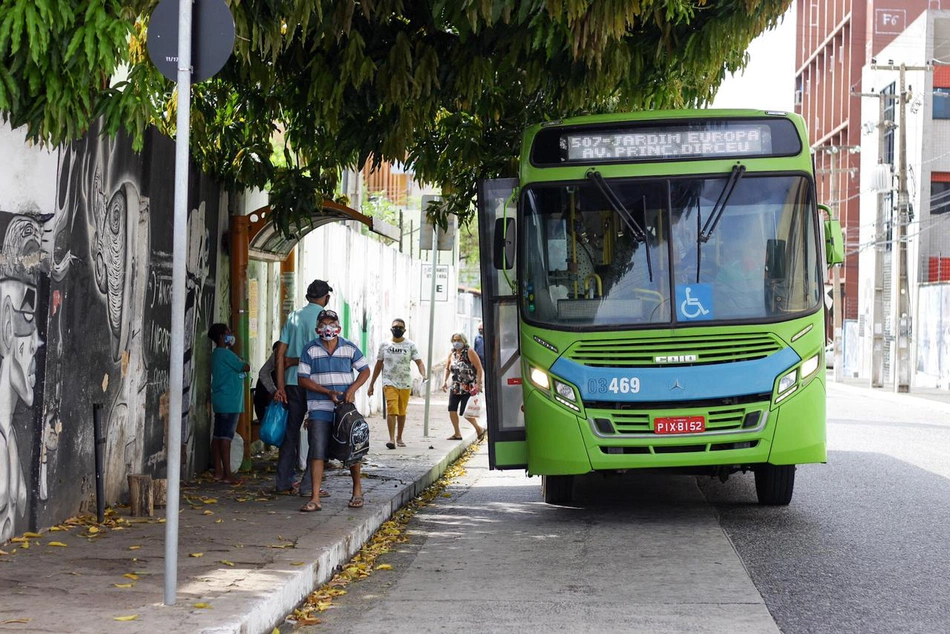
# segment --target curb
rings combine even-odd
[[[281,624],[286,616],[290,613],[316,588],[332,579],[337,569],[352,558],[382,525],[395,513],[441,477],[451,463],[458,459],[478,438],[472,438],[455,446],[427,472],[413,482],[407,483],[387,501],[364,507],[360,522],[355,522],[347,535],[331,544],[325,544],[325,537],[310,534],[300,539],[299,549],[316,554],[314,561],[306,566],[291,568],[281,561],[265,570],[277,578],[279,587],[256,600],[243,600],[242,615],[235,620],[199,630],[203,634],[256,634],[270,631]]]

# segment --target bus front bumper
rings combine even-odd
[[[589,411],[590,419],[581,418],[536,391],[529,392],[525,400],[528,473],[535,475],[574,475],[597,471],[611,471],[631,469],[672,468],[739,467],[763,463],[780,464],[820,463],[826,461],[825,426],[825,389],[823,381],[816,378],[803,387],[797,394],[773,409],[768,402],[746,405],[747,410],[761,410],[764,422],[751,429],[739,429],[727,432],[666,435],[651,433],[622,434],[600,432]],[[684,410],[669,409],[649,411],[650,416],[680,416]]]

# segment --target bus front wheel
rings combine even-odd
[[[544,502],[548,504],[558,505],[571,504],[573,493],[573,476],[567,475],[561,475],[559,476],[542,476],[542,491]]]
[[[754,466],[755,483],[758,502],[762,505],[789,505],[793,494],[796,465],[781,465],[763,464]]]

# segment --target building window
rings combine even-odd
[[[933,102],[932,115],[933,119],[950,119],[950,88],[934,88],[933,95]]]
[[[931,178],[931,187],[930,210],[930,215],[937,215],[950,212],[950,173],[933,172]]]

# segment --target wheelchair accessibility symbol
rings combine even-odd
[[[684,284],[676,286],[676,302],[678,319],[687,321],[704,320],[714,319],[712,308],[712,284]]]

